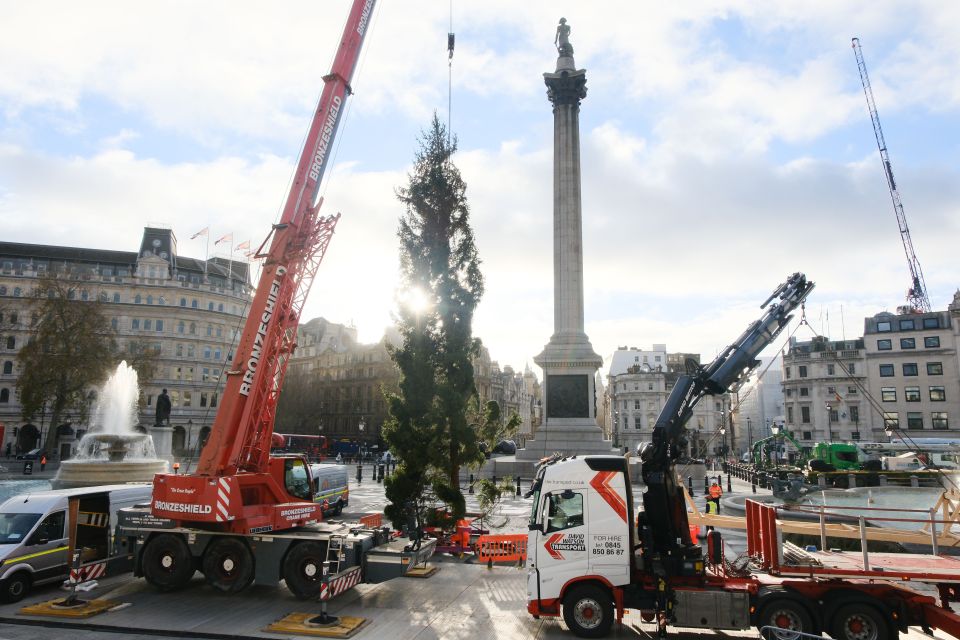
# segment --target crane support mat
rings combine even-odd
[[[66,598],[58,598],[53,600],[38,603],[21,608],[18,613],[22,615],[45,616],[72,618],[88,618],[107,611],[121,603],[109,600],[98,599],[83,601],[78,605],[70,606],[64,604]]]
[[[267,626],[264,631],[276,633],[306,635],[319,637],[342,638],[348,638],[353,636],[369,621],[365,618],[350,616],[340,616],[336,625],[322,626],[309,622],[318,614],[294,612]]]
[[[418,566],[408,570],[404,577],[413,578],[428,578],[430,577],[439,571],[439,567],[435,566]]]

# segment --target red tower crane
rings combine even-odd
[[[375,0],[354,0],[331,72],[323,78],[325,84],[297,165],[292,185],[280,218],[256,253],[264,259],[262,272],[223,392],[221,404],[194,474],[155,476],[152,514],[182,522],[202,523],[235,533],[252,533],[296,527],[321,519],[321,505],[313,503],[307,461],[300,457],[273,457],[269,455],[276,407],[306,296],[332,237],[339,216],[319,216],[318,193],[344,107]]]
[[[907,293],[907,301],[914,310],[920,312],[930,312],[931,308],[921,267],[915,253],[900,196],[894,178],[869,79],[858,37],[853,37],[852,43],[863,87],[891,197],[910,271],[912,284]]]

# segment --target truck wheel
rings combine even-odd
[[[593,584],[585,584],[578,586],[574,586],[563,601],[563,614],[564,620],[569,628],[575,635],[585,638],[600,638],[606,636],[610,629],[613,621],[613,611],[612,598],[609,592],[605,589]]]
[[[209,545],[203,556],[202,567],[205,578],[210,585],[219,591],[226,593],[236,593],[246,588],[254,579],[254,559],[247,545],[237,538],[229,537],[217,537]]]
[[[297,598],[306,599],[315,597],[319,594],[321,585],[323,563],[326,558],[326,545],[314,542],[305,542],[293,546],[288,553],[283,563],[283,576],[289,589]]]
[[[0,600],[7,603],[19,602],[29,592],[31,584],[31,577],[26,571],[20,571],[4,581],[0,582]]]
[[[841,606],[832,617],[830,635],[837,640],[890,640],[890,626],[885,616],[876,608],[866,603],[857,602]]]
[[[182,588],[188,584],[195,571],[192,555],[185,541],[178,535],[165,533],[158,535],[148,542],[142,554],[142,568],[144,576],[148,583],[164,591],[168,591]]]
[[[790,632],[815,633],[812,619],[804,606],[797,601],[781,597],[766,604],[758,617],[756,626],[760,629],[764,627],[772,627],[776,630],[770,635],[764,635],[769,640],[799,640],[800,636],[796,633]]]

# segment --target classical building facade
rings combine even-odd
[[[50,416],[41,414],[28,421],[22,415],[15,391],[20,369],[15,355],[31,337],[31,295],[42,277],[56,275],[78,291],[78,300],[101,301],[101,309],[110,322],[120,355],[148,347],[156,353],[154,377],[140,381],[141,401],[140,426],[154,424],[154,400],[163,388],[168,388],[172,403],[173,454],[195,455],[208,434],[220,399],[223,372],[232,359],[234,341],[241,328],[252,293],[248,263],[220,258],[200,260],[178,255],[176,237],[171,229],[148,227],[144,231],[138,251],[118,251],[0,242],[0,371],[0,422],[4,423],[3,446],[24,451],[36,447],[51,426],[43,421]],[[77,433],[90,429],[90,424],[80,424],[75,415],[64,419]]]
[[[376,344],[358,343],[356,329],[317,318],[299,327],[298,348],[291,359],[287,382],[281,395],[277,418],[277,430],[284,433],[319,434],[326,436],[335,447],[351,450],[355,447],[379,451],[383,446],[382,427],[388,416],[384,394],[398,391],[400,374],[389,353],[390,346],[400,343],[399,333],[393,328]],[[474,361],[475,383],[481,403],[491,400],[498,402],[504,417],[517,412],[522,421],[518,436],[522,440],[531,436],[538,420],[539,383],[529,368],[521,375],[508,366],[501,369],[496,361],[491,360],[487,349],[483,348]]]
[[[804,342],[792,338],[783,355],[782,383],[785,409],[784,424],[807,452],[819,441],[872,441],[882,434],[882,427],[877,434],[877,425],[870,419],[869,401],[866,396],[868,385],[865,347],[863,339],[832,341],[825,337],[819,336]]]
[[[865,319],[864,340],[870,394],[876,402],[870,412],[875,435],[882,435],[885,426],[905,431],[912,437],[960,437],[960,360],[957,356],[960,330],[960,291],[946,311],[923,313],[881,313]]]
[[[687,353],[668,354],[665,345],[657,344],[649,351],[626,347],[617,350],[613,355],[606,385],[609,411],[608,419],[614,446],[635,451],[638,444],[651,441],[653,428],[660,413],[679,376],[684,372],[687,358],[699,363],[699,355]],[[730,419],[730,396],[726,395],[706,397],[695,407],[693,415],[687,424],[688,454],[696,459],[721,455],[724,446],[728,447],[734,436]]]

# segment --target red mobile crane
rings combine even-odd
[[[859,40],[855,36],[852,40],[852,47],[854,51],[881,159],[882,160],[890,194],[898,224],[911,276],[912,284],[907,293],[907,300],[916,312],[931,312],[931,304],[928,296],[921,266],[913,248],[912,241],[900,197],[893,174],[880,122]]]
[[[313,503],[307,461],[299,457],[273,457],[269,455],[276,407],[289,358],[295,347],[295,335],[305,299],[332,236],[339,216],[319,217],[320,202],[314,204],[324,174],[375,0],[354,0],[331,73],[324,77],[325,85],[297,165],[294,180],[280,219],[256,253],[264,260],[261,276],[224,390],[223,399],[194,474],[155,476],[152,515],[184,523],[203,523],[224,531],[241,534],[283,530],[321,519],[321,506]]]
[[[306,294],[331,239],[338,217],[318,217],[319,203],[314,204],[375,0],[354,0],[331,74],[324,77],[325,84],[280,221],[256,253],[266,261],[225,388],[223,399],[195,474],[155,476],[151,507],[135,507],[119,511],[117,537],[126,541],[134,556],[134,573],[164,591],[187,586],[198,568],[212,587],[223,592],[238,592],[252,583],[269,586],[283,580],[296,597],[328,600],[362,581],[373,583],[399,576],[431,557],[436,540],[424,540],[415,549],[394,538],[376,513],[362,518],[359,524],[322,520],[323,502],[304,455],[270,456],[275,411],[287,363],[295,347],[295,334]]]

